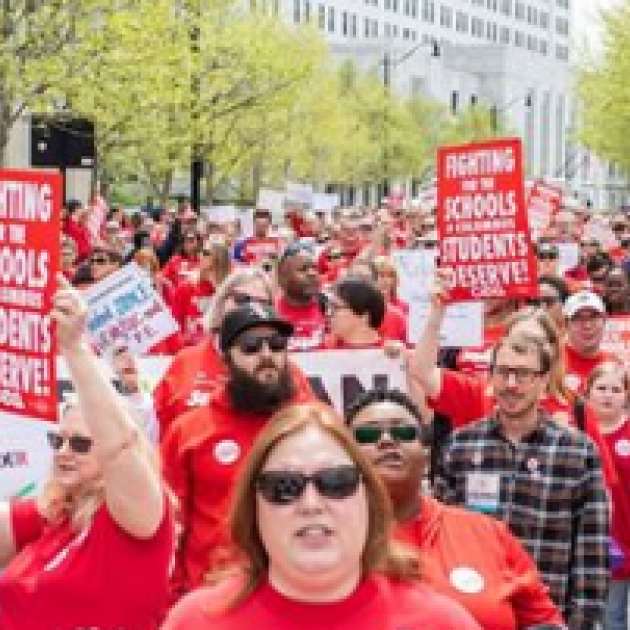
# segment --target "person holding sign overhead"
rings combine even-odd
[[[56,323],[58,342],[76,389],[77,403],[64,406],[58,425],[51,425],[49,440],[54,453],[52,471],[44,492],[36,501],[19,501],[0,505],[0,566],[5,566],[0,581],[0,629],[5,630],[75,630],[79,628],[132,628],[136,630],[155,630],[165,610],[169,567],[172,555],[174,529],[169,504],[156,460],[149,446],[127,413],[124,405],[85,339],[86,307],[78,292],[59,274],[60,288],[54,296],[50,317]]]

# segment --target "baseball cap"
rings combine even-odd
[[[580,309],[591,309],[605,315],[606,311],[605,305],[600,297],[594,293],[589,291],[580,291],[569,297],[565,303],[564,308],[564,313],[567,318],[572,318]]]
[[[254,327],[261,326],[269,326],[275,329],[283,335],[290,336],[293,334],[294,328],[292,324],[278,316],[275,310],[270,306],[258,303],[251,302],[247,304],[239,307],[226,315],[220,330],[220,348],[222,352],[226,352],[230,348],[237,337],[242,333]]]

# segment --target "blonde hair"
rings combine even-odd
[[[158,259],[153,249],[149,248],[140,248],[134,255],[133,259],[138,265],[143,266],[148,263],[150,270],[151,276],[157,274],[160,270],[160,264]]]
[[[380,478],[371,466],[369,461],[356,444],[342,421],[333,410],[321,404],[310,404],[292,405],[277,413],[268,423],[256,441],[238,478],[229,519],[229,523],[232,539],[246,560],[248,579],[233,605],[243,602],[267,575],[269,559],[258,530],[256,502],[256,480],[270,454],[277,445],[288,437],[304,431],[307,427],[315,427],[334,439],[346,452],[359,469],[364,486],[368,505],[368,533],[362,559],[362,571],[364,575],[378,572],[386,574],[395,579],[418,579],[420,575],[420,565],[418,557],[414,552],[392,541],[390,534],[393,523],[393,513],[388,493]]]
[[[273,292],[269,279],[262,269],[255,267],[244,267],[235,270],[223,280],[212,297],[208,310],[204,318],[204,327],[207,332],[211,332],[217,330],[221,325],[224,315],[224,306],[231,293],[240,286],[252,282],[260,282],[265,288],[269,295],[269,299],[273,300]]]
[[[506,326],[506,334],[511,335],[511,329],[518,324],[525,321],[532,320],[536,322],[544,332],[547,341],[553,350],[548,388],[548,393],[557,398],[561,398],[569,402],[573,402],[574,398],[574,394],[568,389],[565,383],[565,369],[562,348],[562,340],[557,327],[552,317],[543,309],[532,307],[528,307],[515,312],[508,320]]]
[[[391,275],[394,280],[394,286],[392,292],[392,296],[396,299],[399,285],[399,276],[397,268],[391,259],[386,256],[377,256],[374,260],[374,265],[379,275],[384,274]],[[384,296],[387,298],[390,296]]]
[[[86,483],[79,493],[70,493],[58,483],[53,476],[47,482],[41,495],[38,500],[38,505],[47,521],[54,524],[68,517],[74,530],[79,531],[87,527],[105,500],[105,488],[103,478],[99,475]],[[136,448],[140,448],[146,452],[148,461],[159,475],[159,462],[157,453],[143,433],[139,430]],[[71,411],[79,409],[76,398],[72,396],[61,404],[59,415],[60,420],[64,419]]]
[[[628,375],[623,366],[620,362],[612,361],[607,361],[600,364],[592,370],[587,380],[586,385],[585,393],[587,397],[590,396],[591,392],[596,380],[602,376],[609,373],[619,376],[627,396],[630,392],[630,383]]]

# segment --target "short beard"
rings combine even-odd
[[[235,365],[230,356],[226,360],[230,376],[227,386],[227,392],[234,409],[239,413],[260,415],[267,414],[271,415],[292,399],[295,393],[295,386],[287,363],[281,368],[278,380],[274,383],[262,383],[246,371]]]

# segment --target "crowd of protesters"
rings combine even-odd
[[[324,214],[295,209],[279,217],[264,208],[254,209],[251,234],[243,235],[239,222],[195,213],[185,199],[161,209],[151,202],[133,215],[110,207],[96,223],[93,210],[73,201],[64,207],[61,275],[51,314],[76,392],[49,435],[54,464],[43,496],[0,505],[0,630],[294,629],[390,628],[627,630],[630,581],[630,442],[628,357],[614,355],[603,343],[607,319],[630,315],[630,218],[623,212],[602,214],[597,232],[589,229],[590,211],[563,206],[535,241],[539,290],[524,301],[493,299],[484,301],[484,341],[479,348],[440,348],[440,333],[449,301],[451,272],[437,265],[426,322],[416,345],[409,337],[410,306],[400,294],[395,252],[412,248],[438,252],[435,209],[431,203],[403,208],[395,202],[379,209],[347,208]],[[123,346],[110,359],[120,388],[117,393],[85,337],[86,307],[80,292],[134,261],[170,308],[179,330],[150,349],[149,354],[171,356],[169,367],[150,393],[144,390],[137,358]],[[342,414],[320,401],[295,359],[295,352],[376,349],[403,361],[407,378],[407,392],[382,387],[360,393]],[[563,269],[560,252],[565,244],[578,244],[577,261]]]

